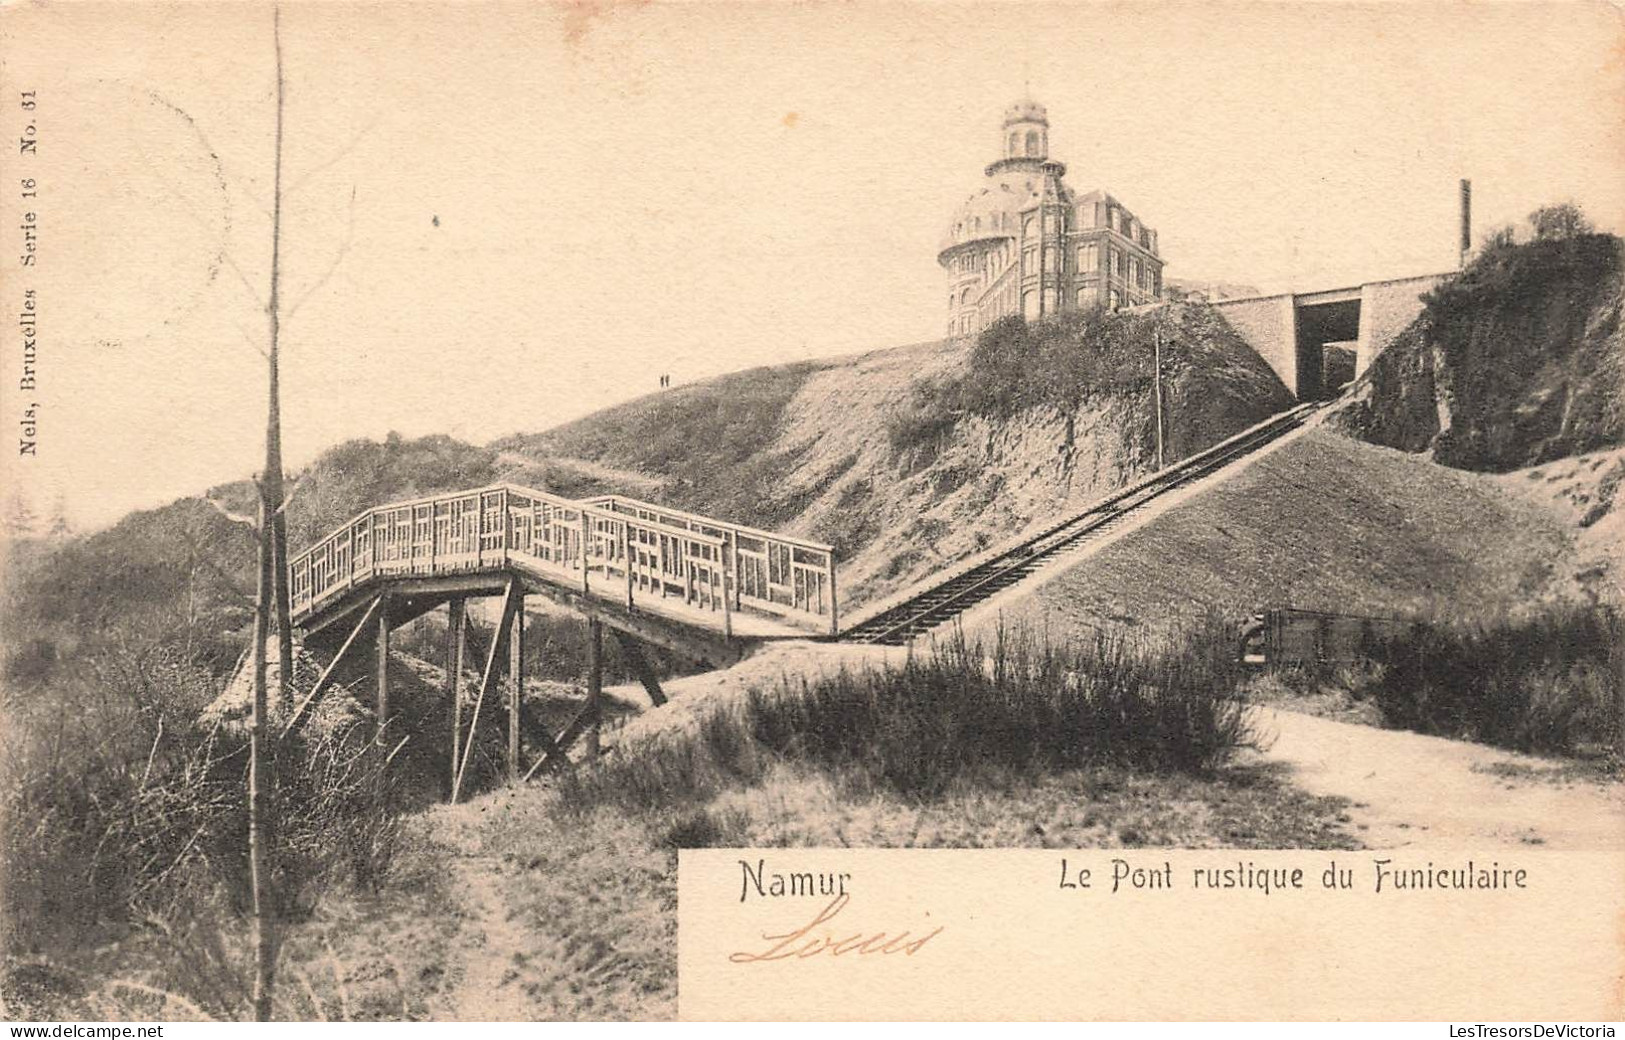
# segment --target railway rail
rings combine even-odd
[[[1202,478],[1242,458],[1304,424],[1319,404],[1307,403],[1278,414],[1241,433],[1158,472],[1093,504],[1087,509],[980,562],[847,629],[838,637],[842,641],[901,646],[1022,580],[1063,553],[1078,550],[1116,529],[1136,512],[1164,494]]]

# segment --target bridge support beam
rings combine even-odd
[[[509,785],[515,784],[519,781],[523,687],[524,611],[523,606],[524,600],[523,591],[516,591],[507,642],[508,646],[508,672],[507,679],[509,688],[507,769]]]
[[[601,752],[602,690],[602,662],[603,624],[596,618],[588,618],[589,662],[586,709],[589,713],[587,737],[587,748],[590,758],[597,759]]]
[[[448,779],[448,797],[452,796],[456,786],[462,739],[462,676],[467,648],[468,623],[466,612],[466,601],[462,598],[455,598],[449,604],[446,656],[446,691],[448,699],[451,743],[450,748],[450,773]]]
[[[388,669],[390,645],[390,601],[386,596],[380,603],[377,618],[376,653],[376,692],[375,739],[382,739],[382,735],[391,720],[391,707],[389,697]]]
[[[367,606],[361,618],[323,672],[309,693],[296,709],[287,723],[282,734],[282,739],[286,739],[301,728],[308,717],[308,713],[330,686],[341,664],[364,631],[371,627],[375,615],[382,605],[382,597],[375,597]]]
[[[467,765],[472,753],[483,704],[495,683],[498,662],[505,636],[513,622],[513,617],[522,596],[517,578],[510,577],[507,583],[502,614],[490,641],[478,694],[473,705],[467,736],[453,784],[451,800],[454,804],[458,800],[465,778]]]
[[[644,653],[640,642],[635,638],[617,629],[612,629],[623,655],[646,690],[653,706],[658,707],[664,705],[667,700],[652,664]]]

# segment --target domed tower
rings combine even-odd
[[[975,334],[999,318],[1012,314],[1034,319],[1059,312],[1097,306],[1114,308],[1153,302],[1161,296],[1162,261],[1154,232],[1102,189],[1078,195],[1065,184],[1066,165],[1049,157],[1049,122],[1045,106],[1027,96],[1005,108],[1000,123],[999,158],[986,165],[981,187],[958,208],[939,246],[938,261],[948,274],[947,331],[950,336]]]
[[[1030,98],[1025,98],[1007,107],[1001,121],[1001,158],[987,166],[985,173],[989,178],[1005,171],[1043,173],[1057,178],[1065,176],[1066,165],[1049,160],[1048,145],[1049,124],[1045,106]]]
[[[1042,161],[1048,157],[1048,134],[1049,126],[1046,109],[1042,104],[1027,98],[1010,105],[1005,111],[1002,123],[1004,144],[1003,159],[1034,159]]]

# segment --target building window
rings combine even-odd
[[[1117,310],[1120,306],[1120,293],[1114,289],[1109,292],[1109,305],[1112,310]]]
[[[1026,154],[1029,156],[1036,156],[1040,154],[1040,139],[1037,131],[1028,131],[1026,137]]]
[[[1083,271],[1093,272],[1098,270],[1098,243],[1091,242],[1078,247],[1078,270]]]
[[[1023,315],[1029,319],[1035,319],[1039,317],[1038,302],[1038,294],[1033,291],[1029,291],[1023,294],[1022,301]]]

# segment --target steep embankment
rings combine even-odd
[[[1617,448],[1558,460],[1496,477],[1499,486],[1544,508],[1570,529],[1575,549],[1567,558],[1553,562],[1567,573],[1584,598],[1617,602],[1625,593],[1619,576],[1625,572],[1625,449]]]
[[[1196,451],[1290,404],[1285,390],[1263,362],[1208,307],[1179,305],[1151,315],[1072,315],[1042,323],[1002,322],[975,343],[962,340],[885,350],[832,362],[756,370],[634,401],[553,431],[498,443],[506,458],[523,458],[543,472],[570,473],[604,465],[637,471],[659,481],[662,502],[827,541],[842,558],[842,604],[852,608],[1094,498],[1155,467],[1151,379],[1154,336],[1163,337],[1170,457]]]
[[[1354,387],[1352,405],[1342,412],[1339,424],[1362,439],[1412,452],[1430,451],[1437,462],[1464,469],[1501,472],[1625,444],[1625,408],[1622,404],[1621,239],[1598,234],[1487,248],[1460,276],[1430,292],[1421,317],[1375,360]]]
[[[1502,486],[1543,507],[1571,530],[1575,552],[1551,561],[1565,584],[1589,598],[1619,599],[1621,477],[1625,475],[1625,333],[1621,330],[1622,282],[1621,240],[1613,235],[1585,234],[1488,246],[1461,275],[1426,296],[1423,313],[1368,367],[1332,423],[1362,440],[1422,454],[1448,467],[1505,474]]]
[[[1214,614],[1233,621],[1263,608],[1282,606],[1356,614],[1410,616],[1511,614],[1565,585],[1553,564],[1569,552],[1570,534],[1546,509],[1506,492],[1495,478],[1448,469],[1418,457],[1356,441],[1325,430],[1310,430],[1157,517],[1103,546],[1037,588],[1000,604],[1003,621],[1083,635],[1110,628],[1159,635]]]

